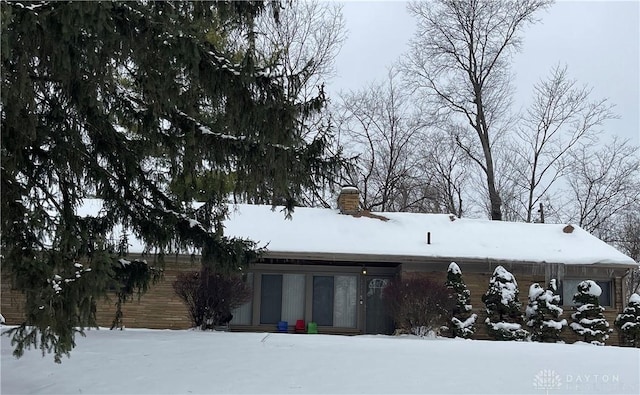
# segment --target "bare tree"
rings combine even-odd
[[[640,263],[640,201],[637,201],[630,209],[621,216],[621,223],[620,230],[617,235],[614,243],[621,250],[637,262]],[[638,286],[640,286],[640,282],[639,280]]]
[[[640,200],[640,166],[639,147],[630,145],[628,140],[621,141],[614,137],[611,142],[603,146],[596,147],[581,145],[579,149],[571,153],[571,162],[568,169],[567,179],[569,187],[568,199],[574,204],[569,213],[568,218],[586,230],[609,242],[615,239],[613,231],[620,216],[626,214],[628,209]]]
[[[496,174],[496,187],[500,194],[502,205],[502,220],[509,221],[520,222],[525,220],[522,209],[524,199],[522,186],[520,185],[521,179],[520,170],[528,165],[522,159],[514,155],[510,145],[499,149],[494,148],[493,153],[496,160],[496,164],[495,168]],[[490,203],[485,201],[486,211],[490,213],[491,208]]]
[[[335,73],[334,62],[346,37],[346,30],[344,18],[342,14],[342,4],[325,2],[315,0],[307,1],[286,1],[279,12],[278,24],[273,18],[261,17],[257,22],[257,47],[262,57],[267,58],[277,57],[281,62],[282,74],[288,78],[288,93],[290,97],[299,97],[303,99],[315,96],[325,81]]]
[[[429,135],[424,145],[423,151],[425,155],[422,168],[432,176],[431,182],[433,190],[432,194],[436,200],[434,205],[435,211],[454,214],[460,218],[466,213],[465,202],[467,190],[470,180],[469,161],[468,157],[459,146],[448,131],[433,131]]]
[[[632,293],[640,293],[640,199],[621,215],[618,222],[619,225],[616,230],[613,243],[616,247],[636,261],[639,265],[636,269],[631,270],[627,278],[627,293],[624,297],[626,301],[630,297]]]
[[[409,84],[440,111],[454,115],[470,126],[477,136],[480,149],[479,153],[460,138],[459,143],[475,163],[479,165],[485,175],[491,208],[491,219],[502,220],[501,198],[496,185],[492,145],[498,123],[507,114],[511,97],[509,74],[509,61],[513,52],[519,48],[520,42],[519,31],[529,23],[535,22],[534,16],[536,12],[547,7],[551,2],[546,0],[496,1],[465,0],[436,0],[427,2],[415,2],[410,4],[409,9],[418,19],[418,29],[410,44],[410,52],[403,65]]]
[[[427,200],[429,186],[422,181],[423,173],[414,151],[422,139],[421,132],[422,128],[411,108],[410,98],[399,86],[397,82],[398,73],[391,69],[385,82],[371,84],[368,88],[342,95],[340,131],[340,137],[348,153],[358,155],[358,163],[347,172],[347,181],[360,188],[363,208],[376,211],[401,211],[414,210]]]
[[[606,99],[594,100],[590,99],[591,89],[586,86],[579,86],[576,81],[568,78],[566,67],[555,66],[549,77],[535,84],[533,102],[526,114],[516,136],[516,146],[511,153],[517,161],[513,166],[515,182],[523,191],[525,195],[521,202],[524,213],[523,221],[532,222],[534,213],[543,197],[549,193],[555,182],[561,178],[567,165],[565,157],[580,141],[586,144],[594,142],[598,127],[606,120],[614,118],[612,107]]]

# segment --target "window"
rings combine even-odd
[[[356,328],[357,285],[356,276],[313,276],[313,293],[312,320],[321,326],[329,326],[351,328]]]
[[[304,319],[305,297],[305,274],[285,274],[283,277],[283,288],[282,309],[281,320],[294,324],[299,319]]]
[[[339,327],[352,328],[356,327],[357,288],[356,276],[336,276],[335,279],[334,306],[334,326]]]
[[[261,294],[260,317],[260,323],[265,324],[275,324],[280,320],[282,308],[282,275],[277,275],[263,274],[261,277]]]
[[[313,281],[313,302],[312,313],[313,321],[322,326],[333,326],[333,313],[334,291],[334,276],[314,276]]]
[[[562,282],[562,305],[571,306],[576,305],[573,301],[573,297],[576,292],[577,294],[577,285],[584,280],[572,279],[564,279]],[[612,306],[612,301],[611,296],[612,288],[610,280],[594,280],[596,283],[602,290],[599,300],[601,306]]]
[[[253,304],[251,300],[238,308],[234,309],[233,313],[233,318],[230,324],[235,325],[250,325],[252,322],[252,310]],[[253,274],[248,272],[246,283],[253,289]]]
[[[275,324],[281,321],[286,321],[290,323],[294,323],[299,319],[304,319],[305,287],[305,274],[263,274],[261,278],[260,324]]]
[[[280,321],[287,321],[291,326],[299,319],[316,322],[320,326],[329,326],[345,328],[355,328],[357,324],[357,275],[328,275],[310,276],[303,274],[261,274],[260,279],[260,324],[276,324]],[[234,324],[251,324],[251,307],[249,305],[246,317],[234,314]],[[305,299],[307,280],[310,280],[308,284],[312,289],[311,311],[306,310],[306,303]]]

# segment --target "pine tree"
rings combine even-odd
[[[268,11],[277,19],[280,2],[73,2],[25,1],[1,3],[1,90],[1,241],[2,269],[25,294],[25,323],[13,333],[16,357],[31,345],[53,353],[57,362],[74,347],[74,333],[95,324],[95,305],[117,281],[113,274],[118,258],[115,244],[109,241],[112,230],[121,224],[146,243],[159,266],[165,254],[196,249],[201,253],[203,264],[221,272],[237,270],[255,259],[260,252],[252,241],[224,237],[222,226],[230,194],[253,201],[284,205],[289,215],[302,191],[324,181],[340,165],[340,158],[327,155],[329,130],[318,130],[313,140],[307,140],[298,120],[319,110],[326,103],[323,92],[305,102],[287,96],[287,85],[296,81],[293,75],[288,82],[279,72],[278,52],[265,62],[256,61],[254,19]],[[77,216],[77,208],[87,196],[100,198],[104,203],[99,215],[92,217]],[[197,210],[190,202],[196,200],[206,203]]]
[[[490,279],[489,288],[481,300],[485,303],[487,316],[485,321],[489,334],[498,340],[523,340],[528,336],[528,332],[522,328],[522,320],[521,305],[517,298],[519,293],[516,280],[514,276],[502,266],[497,266]]]
[[[623,342],[628,345],[635,347],[640,348],[640,295],[634,292],[629,299],[629,303],[622,313],[618,315],[615,321],[615,324],[619,329]]]
[[[453,337],[469,338],[476,332],[475,323],[477,318],[477,314],[471,313],[473,307],[470,303],[470,292],[467,287],[462,278],[462,273],[458,265],[453,261],[449,266],[447,273],[447,279],[445,284],[452,292],[456,303],[451,312],[451,327],[450,331]]]
[[[557,342],[561,341],[560,334],[563,328],[568,322],[564,319],[559,319],[563,312],[562,308],[559,307],[560,301],[560,295],[557,294],[557,287],[555,279],[551,279],[547,288],[545,291],[537,282],[531,285],[529,293],[529,302],[525,311],[526,325],[531,328],[531,340],[541,342]]]
[[[571,315],[573,322],[569,325],[575,333],[583,338],[584,341],[596,345],[604,345],[609,336],[610,331],[608,322],[604,316],[604,309],[599,303],[599,297],[602,291],[600,287],[592,280],[587,280],[579,283],[577,287],[578,292],[573,296],[573,300],[577,305],[576,312]]]

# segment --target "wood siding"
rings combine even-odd
[[[184,329],[192,327],[185,304],[174,294],[173,283],[180,272],[198,270],[199,264],[192,263],[186,258],[165,263],[164,278],[152,287],[140,300],[136,298],[123,306],[123,320],[125,328]],[[488,288],[489,279],[496,265],[488,262],[484,264],[457,262],[463,271],[463,278],[471,293],[471,302],[478,319],[476,339],[489,339],[484,323],[485,316],[484,307],[481,298]],[[620,340],[613,324],[616,317],[623,305],[622,282],[623,270],[594,267],[575,267],[560,273],[568,276],[584,278],[613,279],[612,292],[614,306],[606,308],[605,315],[614,331],[606,343],[612,345],[618,345]],[[264,263],[253,266],[256,272],[321,273],[327,272],[338,273],[359,273],[362,268],[362,263],[334,262],[317,265],[312,262],[289,261]],[[557,268],[543,265],[518,265],[505,268],[514,274],[518,283],[520,292],[519,296],[523,313],[526,306],[529,286],[535,281],[546,285],[549,276],[557,273]],[[23,297],[21,293],[12,289],[9,279],[3,274],[1,278],[0,310],[9,325],[19,324],[23,319]],[[401,276],[427,276],[437,281],[445,282],[448,261],[406,264],[402,266]],[[100,327],[109,327],[114,317],[115,305],[114,294],[111,299],[98,303],[97,322]],[[397,273],[400,269],[396,263],[382,266],[378,263],[367,267],[369,274],[376,273],[390,275]],[[276,331],[275,326],[261,325],[237,325],[230,329],[241,331]],[[325,333],[347,334],[351,335],[362,333],[359,329],[340,330],[339,328],[326,328]],[[569,343],[578,339],[570,328],[566,328],[561,336]],[[572,307],[565,306],[564,318],[571,322]],[[259,303],[254,303],[254,309],[259,308]],[[362,328],[362,322],[360,318],[358,328]]]
[[[474,272],[473,268],[465,267],[472,270],[465,270],[464,266],[460,265],[463,273],[463,278],[471,295],[472,311],[478,315],[476,326],[477,330],[473,338],[480,340],[492,340],[488,333],[484,322],[486,315],[482,295],[487,291],[492,271]],[[612,330],[606,345],[619,345],[621,341],[620,336],[614,324],[615,319],[623,307],[622,286],[622,277],[611,278],[613,291],[612,293],[614,306],[606,307],[604,314]],[[536,274],[525,274],[520,270],[512,270],[522,272],[515,275],[519,290],[519,301],[522,306],[523,315],[528,302],[528,294],[530,285],[536,282],[546,288],[546,282],[544,272]],[[425,276],[436,281],[446,281],[446,274],[440,271],[434,272],[420,272],[414,271],[402,272],[402,276]],[[561,337],[568,343],[572,343],[581,339],[567,326],[562,332]],[[564,312],[561,318],[566,319],[568,324],[572,323],[571,314],[576,311],[574,306],[562,306]],[[602,278],[599,271],[589,272],[579,272],[586,279],[590,279],[589,275],[595,274],[595,278]],[[526,325],[522,328],[527,329]]]

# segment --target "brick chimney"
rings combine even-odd
[[[354,214],[360,212],[359,197],[359,191],[357,187],[353,186],[343,186],[338,197],[338,207],[341,214]]]

